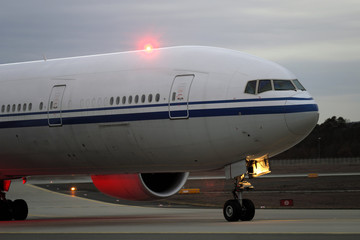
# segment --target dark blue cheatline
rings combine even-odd
[[[300,101],[304,101],[313,100],[313,98],[303,98],[287,97],[282,98],[264,98],[242,99],[225,100],[203,101],[197,101],[186,103],[188,102],[174,103],[170,103],[171,106],[190,105],[198,105],[217,104],[229,103],[252,102],[275,101],[285,101],[289,100]],[[92,108],[75,109],[65,110],[61,111],[63,113],[86,112],[102,111],[111,110],[129,109],[148,108],[162,107],[169,106],[169,103],[163,103],[159,104],[146,104],[140,105],[118,106],[114,107]],[[32,112],[18,113],[0,114],[0,118],[5,117],[25,116],[34,115],[38,115],[47,114],[47,111],[43,111],[41,112]],[[49,112],[52,114],[60,113],[60,111],[51,111]]]
[[[189,110],[189,118],[224,116],[245,115],[274,114],[279,114],[318,111],[318,106],[315,104],[303,104],[301,105],[271,106],[251,107],[224,108],[212,109],[207,109]],[[95,123],[128,122],[130,121],[153,120],[169,119],[169,111],[161,111],[159,112],[151,112],[119,114],[100,115],[92,116],[64,117],[62,119],[63,125],[88,124]],[[0,122],[0,128],[16,128],[27,127],[48,126],[48,118],[43,119]]]

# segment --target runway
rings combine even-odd
[[[221,209],[171,208],[156,207],[158,208],[129,206],[112,204],[51,192],[31,185],[23,185],[19,182],[14,182],[7,197],[11,199],[24,198],[29,204],[29,216],[27,221],[0,222],[0,236],[4,239],[18,239],[26,234],[26,239],[89,239],[158,239],[162,237],[166,239],[179,239],[188,238],[190,234],[193,239],[239,239],[239,234],[248,239],[256,239],[260,237],[268,239],[302,239],[306,238],[327,239],[360,239],[360,210],[329,210],[257,209],[254,220],[250,222],[241,222],[229,223],[224,220]]]

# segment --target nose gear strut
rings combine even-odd
[[[252,201],[248,199],[243,199],[242,194],[243,190],[247,191],[255,189],[249,182],[245,181],[245,174],[240,175],[234,178],[234,189],[232,192],[234,199],[229,200],[224,204],[223,211],[224,216],[226,220],[231,222],[236,221],[248,221],[252,220],[255,214],[255,207]]]

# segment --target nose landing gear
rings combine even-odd
[[[13,201],[6,199],[6,193],[9,189],[10,185],[10,180],[0,180],[0,221],[22,220],[26,219],[28,215],[28,206],[27,204],[24,200],[20,199]]]
[[[241,220],[242,221],[248,221],[252,220],[255,214],[255,207],[252,201],[248,199],[242,199],[242,192],[245,190],[252,190],[253,186],[248,182],[244,181],[245,178],[245,174],[242,175],[235,178],[235,186],[232,192],[234,199],[229,200],[224,204],[223,211],[224,216],[226,220],[232,222]]]

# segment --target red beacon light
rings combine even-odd
[[[146,44],[148,45],[145,45],[144,50],[145,48],[145,51],[149,53],[152,52],[153,48],[154,47],[150,44]]]

